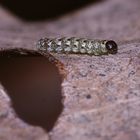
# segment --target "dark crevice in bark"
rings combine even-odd
[[[14,49],[12,50],[6,50],[0,51],[0,81],[1,83],[7,91],[7,92],[11,99],[13,108],[20,119],[21,119],[27,123],[36,126],[40,126],[46,130],[51,131],[63,109],[62,101],[61,86],[62,79],[55,64],[51,62],[46,58],[38,53],[33,51],[26,51],[22,49]]]

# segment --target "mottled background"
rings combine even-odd
[[[83,1],[77,0],[66,1],[62,0],[56,1],[53,0],[49,1],[42,0],[38,1],[14,1],[2,0],[0,10],[0,50],[7,49],[21,48],[25,49],[36,50],[35,45],[38,39],[44,36],[51,37],[68,36],[72,36],[115,40],[118,44],[119,51],[116,55],[101,56],[73,55],[51,54],[61,63],[66,75],[61,79],[55,64],[49,61],[50,57],[36,56],[16,57],[7,53],[0,52],[0,79],[1,83],[0,90],[0,140],[30,140],[79,140],[140,140],[140,0],[121,0]],[[25,51],[21,50],[21,56],[26,55]]]

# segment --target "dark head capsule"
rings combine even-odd
[[[112,40],[108,40],[110,41],[107,41],[105,45],[107,50],[109,54],[116,54],[118,50],[117,44]]]

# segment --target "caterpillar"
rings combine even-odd
[[[118,50],[117,44],[112,40],[102,40],[79,38],[73,37],[69,38],[63,37],[65,38],[43,38],[38,41],[37,45],[37,49],[40,51],[51,53],[56,53],[73,54],[80,54],[97,55],[114,54],[116,54]]]

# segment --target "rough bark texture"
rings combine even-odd
[[[51,140],[123,140],[121,139],[130,140],[140,140],[140,17],[140,0],[108,0],[86,8],[56,20],[39,23],[25,23],[18,20],[1,8],[0,11],[0,48],[13,48],[17,47],[31,49],[35,49],[35,43],[41,36],[75,36],[104,39],[112,39],[119,43],[119,48],[118,54],[98,57],[94,56],[80,55],[66,55],[54,54],[55,57],[64,64],[67,74],[62,84],[62,90],[65,97],[64,100],[64,109],[61,116],[59,117],[56,125],[49,134]],[[36,128],[24,123],[18,118],[16,118],[12,108],[10,106],[10,100],[4,91],[2,87],[0,87],[0,139],[10,140],[11,136],[15,140],[26,140],[30,139],[39,140],[44,140],[48,139],[47,135],[41,128],[37,127]]]

